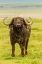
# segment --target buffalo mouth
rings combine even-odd
[[[20,31],[22,27],[16,27],[17,31]]]
[[[20,32],[22,29],[22,27],[14,27],[16,32]]]

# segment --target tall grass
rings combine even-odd
[[[0,64],[42,64],[42,19],[34,19],[34,22],[32,26],[31,25],[31,29],[32,29],[30,38],[28,48],[28,55],[23,58],[22,56],[21,58],[20,51],[21,53],[19,45],[17,44],[15,45],[16,49],[15,47],[15,52],[16,56],[15,57],[11,57],[11,47],[9,33],[9,28],[3,24],[2,20],[0,20]]]

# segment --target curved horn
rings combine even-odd
[[[6,24],[5,21],[7,17],[6,16],[3,20],[3,23],[7,26],[9,26],[9,24]]]
[[[32,18],[29,17],[32,21],[30,24],[31,26],[33,23],[33,21]]]
[[[32,25],[33,23],[33,21],[32,18],[28,17],[32,20],[32,22],[29,23],[27,19],[26,22],[28,25]]]

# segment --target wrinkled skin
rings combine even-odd
[[[27,48],[30,35],[31,31],[31,29],[30,25],[27,25],[24,19],[20,17],[15,17],[17,18],[13,18],[9,26],[10,30],[10,39],[12,47],[12,57],[15,56],[15,44],[18,43],[20,47],[21,51],[21,56],[24,57],[24,55],[27,55]],[[25,52],[25,53],[24,54],[24,52]]]

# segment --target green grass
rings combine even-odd
[[[29,42],[28,51],[28,55],[24,57],[21,57],[20,52],[20,48],[18,44],[14,45],[16,46],[15,50],[16,49],[15,53],[17,55],[15,57],[11,57],[11,47],[9,33],[9,28],[3,24],[2,20],[0,20],[0,64],[42,64],[42,19],[33,19],[34,21],[33,25],[31,27],[32,29],[30,38]]]

